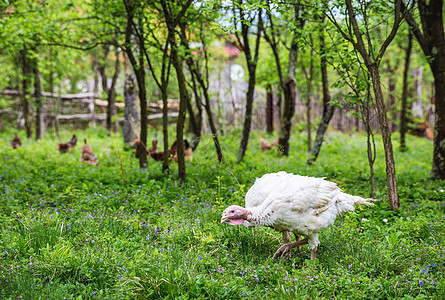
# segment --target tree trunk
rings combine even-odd
[[[147,101],[145,79],[145,64],[143,55],[139,55],[139,62],[138,66],[137,77],[139,92],[141,119],[140,144],[138,144],[139,150],[140,156],[139,154],[140,166],[142,168],[147,168],[147,146],[146,148],[147,142]],[[143,46],[140,45],[141,50]],[[140,43],[144,43],[141,40]]]
[[[380,128],[382,133],[382,138],[384,146],[387,178],[388,198],[390,207],[393,211],[397,211],[400,206],[399,198],[397,192],[395,168],[390,130],[388,124],[386,112],[387,113],[381,88],[379,69],[379,65],[385,51],[393,39],[397,32],[401,21],[400,13],[400,9],[402,2],[398,0],[394,3],[394,22],[391,30],[389,34],[383,42],[376,56],[370,54],[363,40],[362,33],[358,25],[355,12],[351,0],[345,0],[346,5],[349,18],[355,38],[351,37],[350,40],[353,44],[356,51],[360,54],[364,61],[364,63],[370,74],[373,86],[375,101],[377,109]]]
[[[433,162],[432,173],[435,178],[445,180],[445,53],[433,65],[432,69],[435,81],[435,100],[436,106],[435,115],[434,138],[434,143]],[[445,45],[440,49],[445,49]]]
[[[190,72],[192,77],[193,89],[195,96],[198,109],[198,117],[195,124],[196,128],[196,134],[201,134],[202,124],[202,118],[201,97],[196,83],[197,81],[202,91],[205,103],[204,108],[205,108],[209,123],[219,162],[223,162],[223,155],[222,150],[218,138],[218,134],[216,126],[214,121],[210,103],[210,97],[208,93],[208,56],[206,52],[204,52],[205,63],[206,71],[206,79],[203,75],[197,64],[193,60],[193,56],[189,56],[186,61]],[[181,28],[181,43],[188,49],[190,49],[186,35],[186,28],[184,23],[180,24]],[[189,112],[192,118],[193,111],[190,107]],[[193,146],[197,147],[197,144]],[[205,45],[203,48],[206,49]],[[192,145],[193,151],[194,149]]]
[[[117,80],[120,72],[120,63],[119,56],[120,52],[117,48],[117,46],[115,46],[115,54],[116,58],[115,65],[115,71],[113,76],[111,82],[110,86],[108,88],[107,97],[108,103],[107,107],[106,124],[107,129],[111,134],[111,131],[118,132],[118,121],[115,121],[113,125],[112,118],[112,117],[117,115],[117,111],[115,103],[115,92]]]
[[[307,99],[306,103],[307,125],[307,140],[308,152],[311,152],[312,143],[311,128],[312,122],[311,124],[311,119],[312,97],[312,91],[313,69],[313,50],[311,47],[310,58],[310,64],[307,76],[306,77],[307,84],[306,91],[306,99]],[[311,44],[313,43],[312,40],[312,35],[310,35]]]
[[[405,137],[407,130],[407,116],[408,94],[408,78],[410,59],[412,47],[412,40],[413,38],[410,30],[408,37],[408,46],[406,50],[405,65],[403,75],[403,88],[401,100],[401,114],[400,121],[401,119],[400,128],[400,148],[402,152],[407,150],[406,142],[405,141]]]
[[[167,25],[169,29],[170,33],[170,37],[171,53],[172,63],[176,71],[176,74],[179,91],[179,111],[178,118],[176,124],[176,132],[178,167],[178,176],[181,183],[185,183],[186,179],[186,172],[184,146],[183,133],[184,135],[184,126],[186,114],[187,107],[188,95],[185,77],[183,70],[183,65],[179,58],[174,31],[175,27],[167,21]]]
[[[298,38],[301,33],[295,32],[291,44],[289,51],[288,67],[286,80],[281,82],[284,95],[284,103],[283,112],[281,116],[279,142],[280,148],[285,156],[288,156],[289,152],[289,142],[291,133],[292,119],[295,112],[296,90],[296,80],[295,75],[298,56]],[[304,19],[300,17],[300,5],[294,5],[294,12],[295,20],[298,20],[298,28],[302,29],[305,23]]]
[[[390,132],[392,133],[396,131],[396,124],[393,122],[398,119],[397,118],[396,112],[397,108],[395,95],[396,85],[396,81],[394,77],[395,70],[391,67],[391,64],[388,60],[387,71],[389,75],[388,80],[389,103],[389,111],[391,115],[390,128]],[[396,61],[396,65],[398,65],[397,59]]]
[[[215,123],[213,119],[213,114],[211,110],[210,103],[210,98],[208,94],[208,89],[203,89],[205,102],[205,108],[208,118],[209,124],[211,129],[213,141],[214,141],[215,147],[217,153],[218,159],[219,162],[223,162],[224,159],[222,150],[219,142],[217,129],[215,125]]]
[[[244,158],[247,147],[251,129],[252,115],[254,96],[256,77],[256,70],[258,59],[262,28],[262,9],[258,9],[258,20],[254,54],[252,57],[252,52],[250,48],[249,39],[249,30],[252,24],[246,22],[244,12],[240,6],[239,10],[241,23],[241,31],[243,39],[242,42],[238,37],[238,40],[244,51],[248,70],[249,73],[248,88],[246,95],[246,108],[241,143],[237,155],[237,161],[240,162]]]
[[[38,65],[38,60],[34,58],[33,62],[34,84],[34,94],[36,113],[36,140],[43,138],[44,129],[43,106],[42,99],[41,76]]]
[[[375,143],[374,134],[370,125],[370,104],[372,100],[371,98],[371,94],[369,78],[369,74],[367,74],[367,85],[366,96],[362,104],[362,108],[361,113],[363,121],[367,134],[367,149],[368,163],[370,171],[370,197],[375,199],[375,182],[374,165],[376,157],[376,150]],[[356,92],[356,96],[362,98],[358,92]]]
[[[295,79],[291,79],[287,78],[289,79],[285,82],[284,91],[284,104],[280,127],[279,141],[280,149],[283,153],[283,155],[288,156],[289,152],[289,141],[291,133],[292,122],[292,118],[295,112],[296,90],[296,84]]]
[[[314,142],[314,146],[311,151],[310,157],[306,163],[310,165],[315,162],[319,154],[324,140],[324,136],[335,111],[335,106],[330,103],[331,99],[329,89],[329,81],[327,71],[326,47],[325,44],[324,33],[323,30],[320,34],[320,65],[322,82],[323,100],[323,110],[322,119],[317,130],[316,137]]]
[[[381,88],[380,77],[378,69],[378,65],[374,63],[368,66],[370,73],[373,85],[375,100],[377,109],[380,128],[382,133],[382,137],[384,148],[385,154],[386,168],[387,180],[388,194],[390,207],[393,211],[397,211],[400,206],[399,198],[397,192],[396,177],[392,143],[391,139],[391,135],[388,124],[387,119],[386,113],[386,109]]]
[[[244,158],[250,134],[252,118],[253,105],[254,95],[255,84],[256,70],[256,63],[251,62],[249,68],[248,66],[249,72],[248,90],[246,96],[246,108],[243,128],[241,141],[237,157],[238,162]]]
[[[425,55],[428,59],[429,64],[434,77],[436,106],[435,113],[434,140],[433,160],[432,169],[432,177],[443,180],[445,179],[445,41],[443,13],[443,0],[431,0],[427,5],[427,1],[417,1],[422,28],[422,30],[410,13],[403,6],[406,16],[406,20],[412,28],[412,31],[422,48]]]
[[[131,40],[132,32],[131,26],[132,25],[128,24],[126,30],[126,44],[129,45],[125,50],[133,68],[137,81],[139,91],[138,96],[139,94],[141,117],[141,125],[139,139],[140,141],[138,145],[139,159],[139,165],[141,169],[147,168],[147,149],[146,145],[147,141],[147,100],[146,96],[145,75],[145,64],[143,55],[138,55],[138,62],[133,53]],[[143,45],[143,41],[138,38],[138,44],[140,53],[142,53]],[[129,19],[132,19],[131,10],[130,11]]]
[[[163,112],[162,110],[163,118],[163,131],[164,153],[163,164],[162,168],[163,172],[170,169],[169,168],[169,156],[168,151],[169,147],[168,126],[168,97],[166,89],[161,89],[161,95],[163,106]]]
[[[271,84],[267,86],[266,105],[266,131],[269,133],[273,132],[273,117],[274,113],[273,104],[273,96]]]
[[[190,142],[193,152],[197,147],[199,143],[201,137],[202,125],[202,114],[201,99],[196,82],[195,75],[191,69],[194,67],[190,65],[193,64],[191,56],[186,59],[191,76],[192,86],[193,94],[194,92],[196,106],[198,110],[197,114],[195,115],[193,108],[190,94],[187,93],[188,97],[187,102],[187,110],[189,114],[189,127],[188,131],[192,133],[193,135],[192,141]],[[182,42],[182,36],[181,39]]]
[[[419,119],[423,119],[425,117],[424,115],[424,111],[422,105],[422,84],[423,66],[420,66],[412,70],[412,74],[414,81],[415,88],[416,94],[416,98],[413,102],[412,104],[411,111],[412,116]]]
[[[138,133],[140,132],[141,122],[140,101],[139,101],[137,84],[134,79],[133,71],[128,57],[125,57],[125,70],[126,76],[124,90],[125,109],[124,110],[123,137],[125,143],[129,144],[134,142],[134,140],[138,139]]]
[[[29,60],[27,56],[28,52],[26,48],[20,51],[20,53],[22,64],[22,72],[23,76],[22,80],[23,98],[23,114],[25,122],[26,135],[29,139],[32,136],[31,121],[29,102],[31,92],[30,89],[30,72],[31,74]]]

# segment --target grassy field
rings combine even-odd
[[[336,224],[320,234],[321,244],[316,262],[309,261],[310,253],[305,245],[301,252],[295,251],[290,259],[270,260],[281,243],[281,235],[269,228],[250,229],[220,223],[221,212],[230,204],[243,205],[244,195],[257,177],[267,173],[283,170],[299,174],[326,178],[335,182],[348,193],[368,197],[370,192],[365,136],[330,132],[317,163],[312,166],[306,166],[305,136],[295,132],[291,141],[291,155],[287,158],[259,151],[258,140],[260,133],[253,133],[245,161],[239,164],[234,163],[240,137],[237,132],[220,138],[227,164],[219,165],[210,137],[204,137],[194,155],[193,161],[187,164],[187,184],[181,187],[176,180],[176,165],[172,165],[172,174],[162,174],[160,163],[150,160],[148,169],[140,170],[132,152],[123,150],[121,135],[109,137],[100,128],[77,132],[79,143],[73,153],[61,154],[57,151],[57,137],[49,135],[40,141],[22,139],[25,145],[14,151],[9,144],[14,132],[0,133],[0,299],[6,299],[230,299],[396,299],[445,299],[445,183],[428,179],[432,156],[432,141],[409,136],[407,152],[400,152],[394,135],[394,144],[401,209],[396,213],[390,211],[387,201],[384,157],[381,144],[377,145],[378,155],[376,165],[377,202],[375,206],[357,210],[337,219]],[[80,163],[80,141],[87,139],[99,157],[99,167],[93,167]],[[62,132],[62,141],[68,140],[74,132]]]

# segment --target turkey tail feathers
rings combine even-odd
[[[371,202],[376,200],[371,198],[365,199],[361,197],[357,196],[350,195],[345,193],[343,193],[337,198],[336,205],[337,203],[338,214],[342,214],[348,211],[352,211],[355,209],[354,205],[375,205]]]
[[[357,201],[353,204],[362,205],[366,205],[371,206],[375,205],[375,204],[371,202],[376,201],[378,200],[371,198],[366,199],[360,198],[361,199]]]

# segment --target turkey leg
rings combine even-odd
[[[283,256],[288,253],[295,247],[297,247],[308,243],[308,239],[306,237],[305,239],[290,243],[286,243],[284,244],[277,250],[272,259],[274,259],[280,256]],[[312,252],[311,254],[311,259],[312,257]]]
[[[315,260],[316,256],[316,253],[318,249],[318,247],[313,250],[311,250],[311,260]]]

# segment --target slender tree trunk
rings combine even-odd
[[[140,156],[139,155],[140,163],[140,168],[147,168],[147,151],[146,147],[147,143],[147,101],[145,79],[145,64],[143,54],[139,55],[138,73],[137,77],[138,79],[139,97],[140,101],[141,121],[140,143],[138,144]],[[140,45],[140,49],[144,46]],[[144,43],[141,40],[140,43]]]
[[[124,92],[125,108],[124,113],[123,134],[124,142],[128,144],[133,143],[138,137],[140,130],[141,124],[141,120],[140,103],[138,95],[138,90],[137,83],[134,79],[133,70],[129,61],[128,56],[125,59],[125,69],[126,77],[125,81]]]
[[[41,80],[41,76],[38,65],[38,60],[34,58],[33,62],[34,84],[34,94],[36,113],[36,140],[43,138],[44,128],[44,123],[43,108],[42,97]]]
[[[115,65],[115,69],[114,74],[112,78],[110,86],[108,88],[107,97],[108,103],[107,108],[106,123],[107,129],[111,134],[111,131],[118,132],[118,123],[116,120],[113,125],[112,118],[112,117],[117,115],[117,111],[115,103],[115,92],[117,80],[120,72],[120,63],[119,56],[120,52],[115,45],[115,54],[116,58]]]
[[[241,141],[239,149],[237,156],[237,160],[240,161],[244,158],[250,134],[252,119],[253,104],[254,96],[255,83],[256,71],[256,62],[253,66],[251,62],[251,65],[247,68],[249,69],[249,73],[248,90],[246,96],[246,108],[243,128]]]
[[[198,67],[198,64],[194,62],[192,56],[189,56],[186,61],[190,71],[192,78],[193,88],[196,100],[197,103],[201,101],[201,97],[198,91],[198,87],[196,83],[197,81],[202,91],[205,103],[204,107],[207,115],[209,124],[211,131],[217,154],[219,162],[223,162],[223,155],[222,150],[218,138],[218,132],[213,118],[213,114],[211,109],[210,98],[208,91],[208,71],[207,69],[208,57],[206,52],[204,56],[206,60],[206,71],[205,73],[207,77],[205,79],[202,73]],[[186,39],[185,28],[185,24],[181,24],[181,42],[187,49],[191,49],[189,47],[188,40]],[[198,115],[199,119],[196,125],[200,136],[201,131],[202,121],[202,109],[200,104],[197,104],[198,109],[199,113]],[[192,110],[190,108],[188,113],[193,114]]]
[[[215,147],[217,153],[218,159],[219,162],[223,162],[224,159],[222,150],[219,142],[217,129],[215,125],[215,123],[213,119],[213,114],[211,110],[210,103],[210,98],[208,94],[208,90],[207,89],[203,89],[205,102],[205,108],[208,118],[209,124],[211,129],[213,141],[214,141]]]
[[[192,133],[193,137],[191,143],[191,147],[194,151],[197,147],[199,143],[201,137],[202,125],[202,113],[201,96],[198,89],[196,82],[195,74],[193,70],[194,64],[191,54],[186,60],[190,75],[192,84],[188,84],[191,86],[195,99],[196,106],[198,110],[196,116],[193,109],[191,98],[191,96],[188,92],[187,106],[187,110],[189,114],[189,127],[188,131]],[[189,51],[188,41],[184,41],[185,37],[185,28],[180,27],[183,31],[181,35],[181,42]]]
[[[400,14],[400,9],[402,4],[401,0],[397,0],[394,4],[395,19],[390,33],[383,42],[381,48],[377,53],[377,57],[372,56],[372,58],[365,45],[362,34],[358,25],[354,9],[351,0],[345,0],[346,5],[349,18],[356,41],[351,37],[354,47],[362,57],[371,77],[377,110],[380,128],[382,133],[382,137],[385,154],[386,169],[387,179],[388,197],[390,207],[393,211],[397,211],[400,206],[399,198],[397,192],[395,165],[390,131],[386,114],[387,112],[381,88],[379,69],[380,62],[383,55],[396,34],[400,24],[401,19]]]
[[[396,110],[397,110],[395,94],[396,86],[396,81],[394,77],[396,75],[394,74],[395,70],[391,67],[391,64],[389,60],[388,62],[387,71],[389,75],[388,80],[389,103],[388,107],[391,115],[390,126],[390,132],[392,133],[396,131],[396,125],[393,121],[397,120]],[[397,59],[396,61],[396,65],[398,65]]]
[[[307,98],[306,104],[307,110],[306,108],[307,120],[307,140],[308,152],[311,152],[312,143],[311,128],[312,122],[311,124],[311,119],[312,97],[312,91],[313,69],[313,50],[311,47],[310,58],[310,64],[308,72],[306,75],[307,86],[306,89],[306,100]],[[312,35],[310,35],[311,44],[313,44],[312,39]]]
[[[421,119],[424,118],[424,111],[422,105],[422,84],[423,66],[420,66],[412,70],[412,75],[414,80],[414,84],[416,93],[416,97],[414,101],[412,102],[411,113],[413,117]]]
[[[382,133],[382,137],[384,148],[385,154],[386,168],[387,180],[388,194],[390,207],[393,211],[397,211],[400,206],[399,198],[397,192],[396,177],[392,143],[391,139],[391,135],[388,124],[387,119],[386,113],[386,109],[381,88],[380,77],[378,68],[378,64],[371,64],[368,68],[370,72],[373,85],[374,93],[379,120],[380,128]]]
[[[193,135],[192,141],[190,143],[193,150],[195,150],[197,147],[199,143],[201,135],[202,127],[202,109],[198,111],[196,115],[195,114],[193,108],[191,98],[191,94],[187,93],[188,97],[187,102],[187,110],[189,114],[189,123],[188,132],[191,132]],[[196,101],[200,102],[200,98],[196,98],[196,93],[195,95]]]
[[[169,156],[168,151],[169,147],[168,126],[168,98],[167,91],[163,89],[161,91],[161,95],[163,106],[162,115],[163,113],[163,132],[164,152],[164,156],[162,168],[163,172],[170,169],[169,168]]]
[[[20,51],[20,53],[22,64],[22,71],[23,77],[22,81],[23,97],[23,112],[25,123],[26,134],[29,139],[32,135],[31,120],[29,102],[31,92],[30,89],[30,65],[29,60],[27,56],[28,52],[26,48]]]
[[[312,140],[311,129],[312,123],[311,116],[312,112],[311,108],[312,104],[312,95],[309,94],[307,97],[307,101],[306,104],[307,108],[306,112],[307,118],[307,124],[306,128],[307,132],[307,148],[308,152],[310,152],[312,148]]]
[[[374,167],[374,163],[376,154],[375,145],[374,135],[370,126],[369,121],[369,115],[368,115],[366,120],[367,140],[367,147],[368,163],[370,170],[370,196],[371,198],[375,198],[375,184]],[[369,113],[369,109],[367,113],[369,114]]]
[[[281,118],[279,141],[280,148],[285,156],[289,156],[289,142],[291,133],[292,121],[295,112],[296,90],[296,80],[295,75],[298,56],[298,38],[301,33],[295,32],[293,36],[289,53],[287,75],[286,79],[282,84],[284,95],[284,104],[283,111]],[[294,5],[294,15],[296,20],[298,20],[298,28],[300,29],[304,28],[305,20],[300,17],[300,5]]]
[[[291,133],[292,121],[293,116],[295,112],[296,90],[296,84],[295,79],[289,79],[285,82],[284,91],[284,104],[280,127],[279,142],[280,148],[285,156],[288,156],[289,152],[289,141]]]
[[[176,71],[177,78],[179,90],[179,98],[180,98],[178,119],[176,124],[177,142],[178,171],[178,175],[181,182],[185,184],[186,178],[186,170],[184,152],[184,144],[183,137],[184,125],[186,114],[188,96],[187,95],[187,90],[185,77],[184,75],[182,62],[179,59],[174,33],[172,33],[171,38],[171,47],[172,63]]]
[[[278,88],[277,91],[277,102],[278,116],[280,117],[282,114],[283,108],[282,110],[283,102],[283,92],[282,88]],[[280,123],[279,126],[281,127]],[[279,119],[280,121],[280,118]]]
[[[375,199],[375,181],[374,168],[374,164],[376,157],[376,150],[375,143],[374,134],[370,125],[370,113],[371,93],[369,79],[369,74],[366,82],[368,82],[367,86],[366,97],[365,101],[362,101],[362,108],[361,112],[363,119],[364,124],[367,134],[367,149],[368,163],[370,170],[370,197]],[[355,95],[359,96],[358,94]]]
[[[252,55],[249,42],[249,29],[251,25],[246,22],[244,12],[240,6],[239,10],[241,23],[241,30],[243,41],[238,38],[240,45],[243,43],[242,47],[244,51],[248,70],[249,73],[248,88],[246,95],[246,108],[241,141],[237,155],[237,161],[239,162],[243,160],[247,147],[251,129],[254,95],[256,79],[256,70],[258,59],[262,28],[262,9],[260,8],[258,12],[258,23],[255,44],[254,55]]]
[[[330,103],[331,99],[329,89],[329,81],[327,71],[326,46],[325,47],[324,30],[320,34],[320,66],[322,82],[323,100],[323,110],[322,119],[317,130],[316,137],[313,148],[311,150],[310,157],[306,162],[310,165],[315,162],[319,154],[324,140],[324,136],[335,111],[335,106]]]
[[[400,148],[402,152],[407,150],[406,142],[405,141],[405,137],[407,130],[407,116],[408,94],[408,75],[409,71],[410,59],[412,47],[412,42],[413,36],[410,30],[408,37],[408,46],[406,50],[405,65],[403,75],[403,88],[401,100],[401,115],[400,120],[401,118],[400,131]]]
[[[273,132],[273,116],[274,112],[273,105],[273,96],[271,84],[267,86],[266,105],[266,131],[269,133]]]
[[[142,41],[138,39],[138,43],[140,54],[137,60],[130,45],[125,50],[132,65],[136,77],[139,90],[140,107],[141,115],[141,125],[139,139],[140,141],[138,145],[139,159],[139,165],[141,169],[147,168],[147,149],[146,145],[147,141],[147,100],[146,96],[145,75],[145,65],[144,56],[142,55],[142,51],[143,45],[141,45]],[[131,39],[132,33],[131,26],[132,25],[128,24],[126,30],[126,44],[131,45]],[[133,15],[129,15],[129,19],[132,19]]]

